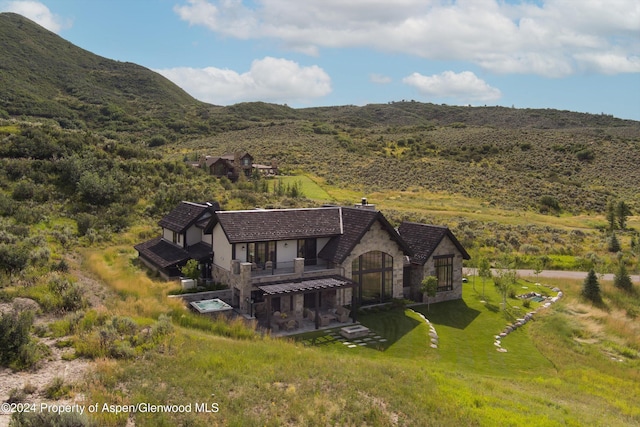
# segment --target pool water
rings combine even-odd
[[[209,313],[226,311],[233,309],[230,305],[223,301],[217,298],[213,299],[196,301],[190,303],[198,312],[203,313]]]

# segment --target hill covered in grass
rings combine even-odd
[[[316,108],[299,110],[259,103],[242,104],[221,109],[219,114],[229,114],[240,126],[182,144],[179,149],[190,154],[248,150],[257,158],[278,159],[283,167],[312,173],[335,185],[359,189],[364,195],[383,190],[404,190],[425,189],[481,199],[488,205],[511,209],[542,210],[551,213],[603,212],[608,199],[623,199],[637,210],[640,206],[640,197],[637,191],[640,174],[636,165],[640,162],[640,123],[606,116],[547,110],[522,110],[499,107],[456,107],[410,102],[396,102],[388,104]]]
[[[192,120],[189,115],[195,114],[203,105],[164,77],[136,64],[116,61],[98,56],[76,46],[22,16],[11,13],[0,13],[0,56],[2,60],[0,67],[0,117],[25,116],[53,119],[66,129],[102,129],[107,128],[118,131],[144,131],[157,126],[159,131],[168,126],[179,127],[179,122]]]
[[[97,137],[131,157],[146,146],[157,146],[155,155],[173,160],[194,160],[200,155],[249,150],[260,163],[277,159],[283,171],[313,174],[333,186],[360,191],[364,196],[378,191],[428,191],[462,195],[479,200],[483,205],[508,209],[543,211],[552,214],[602,213],[609,200],[623,200],[636,212],[640,211],[640,194],[636,189],[640,178],[640,122],[599,115],[544,109],[452,106],[406,101],[360,106],[343,106],[294,109],[287,106],[257,102],[221,107],[198,102],[165,78],[138,65],[114,61],[89,53],[17,14],[4,13],[0,15],[0,57],[0,117],[12,123],[23,120],[21,132],[34,123],[50,126],[58,141],[77,139],[77,130],[92,134],[83,140],[93,140]],[[28,150],[0,145],[4,157],[47,159]],[[50,158],[74,155],[87,148],[82,142],[69,149],[55,152]],[[3,134],[15,134],[14,128],[6,128]],[[27,132],[26,141],[39,133]]]

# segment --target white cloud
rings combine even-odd
[[[456,73],[452,71],[446,71],[440,74],[429,76],[425,76],[418,73],[414,73],[404,78],[403,83],[414,87],[423,95],[439,99],[450,98],[458,101],[464,103],[481,101],[485,102],[498,100],[501,96],[501,92],[476,76],[473,72],[467,71]]]
[[[45,28],[55,33],[59,33],[63,29],[70,27],[71,23],[52,13],[47,6],[40,2],[36,1],[22,0],[10,1],[2,5],[2,9],[6,12],[11,12],[19,14],[35,22]]]
[[[569,75],[579,70],[602,72],[602,63],[591,58],[604,56],[615,50],[618,60],[606,67],[607,73],[635,72],[634,61],[640,54],[640,3],[636,0],[583,0],[577,1],[555,0],[524,0],[515,4],[499,0],[396,0],[392,5],[386,0],[257,0],[244,2],[240,0],[181,0],[186,2],[174,8],[179,17],[193,25],[202,25],[223,36],[247,39],[271,38],[279,41],[287,48],[316,56],[322,48],[362,47],[413,55],[429,59],[470,61],[494,72],[503,73],[531,73],[554,77]]]
[[[313,99],[327,95],[331,92],[331,80],[328,74],[318,66],[301,67],[298,63],[285,59],[266,57],[259,60],[254,60],[249,71],[241,74],[233,70],[210,67],[200,69],[184,67],[160,70],[155,70],[181,87],[197,99],[219,105],[226,105],[246,101],[284,102],[288,103],[299,102],[307,102]]]
[[[381,84],[387,84],[392,82],[392,81],[391,77],[379,74],[374,73],[370,75],[370,80],[372,83]]]

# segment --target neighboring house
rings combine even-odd
[[[144,263],[164,268],[159,262],[154,262],[152,248],[173,245],[175,257],[165,257],[162,264],[169,265],[178,255],[186,257],[189,248],[196,244],[199,232],[202,247],[208,245],[209,258],[200,257],[204,276],[229,286],[232,294],[232,306],[242,313],[268,315],[277,311],[302,316],[310,312],[315,316],[316,327],[322,323],[321,313],[333,312],[346,304],[353,308],[387,302],[394,298],[410,297],[425,274],[437,274],[440,280],[439,301],[461,297],[462,259],[468,259],[468,255],[448,229],[421,224],[403,223],[397,232],[381,213],[363,200],[363,204],[352,207],[327,206],[321,208],[223,211],[204,205],[190,204],[201,208],[186,215],[188,201],[183,203],[159,223],[163,228],[163,237],[136,246]],[[174,237],[174,232],[190,238],[188,245],[180,247],[180,240]],[[355,321],[356,310],[351,310],[351,317]]]
[[[264,176],[273,176],[278,174],[278,165],[275,159],[271,161],[270,165],[266,165],[253,163],[254,159],[248,152],[239,152],[234,154],[226,154],[220,157],[208,156],[201,157],[197,166],[207,170],[212,175],[219,177],[226,177],[235,182],[242,173],[249,178],[254,171]]]
[[[218,177],[226,177],[235,182],[242,173],[247,177],[251,176],[253,168],[253,156],[246,152],[243,153],[227,154],[219,157],[209,156],[205,156],[200,159],[200,166],[205,169],[211,174]]]
[[[469,260],[470,256],[453,234],[447,227],[407,222],[403,222],[398,229],[399,233],[411,249],[413,253],[405,267],[405,294],[412,299],[420,302],[422,293],[420,289],[422,280],[428,276],[435,276],[438,280],[438,285],[435,302],[462,298],[462,266],[463,260]]]
[[[212,256],[211,251],[211,232],[207,228],[215,211],[221,209],[218,203],[211,203],[201,204],[183,201],[158,223],[162,228],[162,235],[146,242],[139,244],[134,247],[139,252],[139,259],[166,279],[180,277],[180,267],[184,266],[189,259],[195,259],[201,263],[202,278],[210,278]]]

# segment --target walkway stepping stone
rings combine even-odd
[[[347,347],[349,348],[356,348],[357,346],[358,345],[352,344]]]

